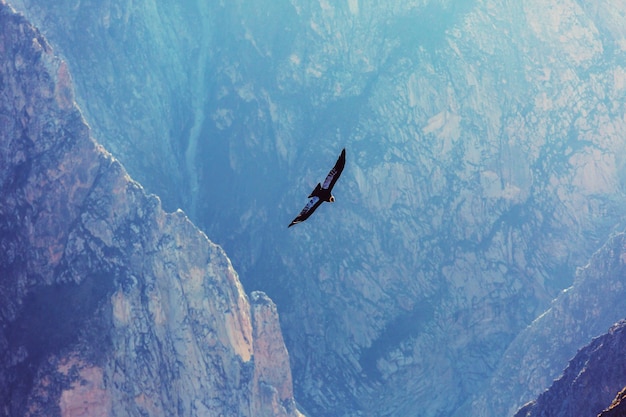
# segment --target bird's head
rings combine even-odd
[[[330,202],[332,203],[336,201],[335,200],[334,196],[331,195],[329,201]]]

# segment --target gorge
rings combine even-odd
[[[250,300],[273,300],[293,375],[294,404],[288,389],[276,388],[264,404],[312,416],[492,416],[511,415],[550,386],[580,349],[626,316],[626,307],[615,298],[623,294],[622,245],[626,142],[626,33],[622,30],[626,6],[611,1],[556,0],[371,1],[238,0],[227,2],[154,0],[78,1],[13,0],[9,3],[37,27],[66,65],[56,78],[75,84],[75,99],[94,139],[112,154],[89,151],[99,167],[77,157],[73,162],[90,172],[79,183],[93,182],[101,164],[112,166],[102,196],[124,190],[121,212],[129,215],[127,223],[112,216],[110,207],[95,199],[92,215],[85,215],[72,203],[46,203],[48,233],[31,260],[22,254],[23,245],[7,251],[1,267],[10,276],[53,261],[78,265],[60,280],[80,281],[96,259],[110,259],[96,271],[118,277],[112,282],[140,302],[154,285],[120,266],[145,261],[136,246],[152,248],[156,271],[167,271],[169,250],[189,273],[192,305],[203,281],[192,265],[220,263],[218,275],[230,290],[220,298],[229,308],[197,308],[198,320],[210,320],[207,311],[236,311],[233,316],[252,323]],[[312,188],[343,146],[350,155],[331,212],[323,207],[305,224],[286,230],[293,213],[301,209],[300,190]],[[237,344],[214,330],[207,343],[228,344],[226,380],[256,380]],[[4,172],[3,187],[18,188],[29,182],[30,169],[16,164],[26,156],[14,156],[14,169]],[[4,230],[27,230],[30,217],[16,213],[2,200]],[[97,304],[79,305],[92,318],[101,309],[116,309],[101,296],[118,291],[117,287],[90,289]],[[17,308],[11,301],[2,316],[6,326],[16,326]],[[149,329],[152,307],[145,303],[136,326]],[[247,350],[254,346],[253,327],[240,325]],[[177,236],[161,249],[144,236]],[[64,185],[79,202],[90,186]],[[281,378],[272,378],[274,388],[289,380],[283,356]],[[231,401],[248,403],[258,392],[252,389]],[[71,232],[60,227],[77,218],[82,226]],[[47,286],[58,279],[37,270]],[[16,362],[23,351],[17,348],[6,361]],[[102,242],[90,247],[88,232]],[[32,304],[49,297],[32,293]],[[117,239],[114,223],[126,229]],[[87,126],[76,121],[72,126],[82,132]],[[20,284],[5,296],[12,300]],[[203,345],[209,358],[217,354]]]

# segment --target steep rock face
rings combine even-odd
[[[281,333],[276,305],[264,293],[256,291],[251,294],[255,367],[254,389],[259,395],[254,399],[259,402],[255,405],[257,412],[252,415],[269,417],[290,416],[297,411],[293,397],[292,379],[287,351]]]
[[[275,313],[259,321],[262,330],[274,332],[254,340],[259,327],[252,323],[250,303],[225,252],[197,229],[181,211],[165,214],[157,197],[146,194],[140,185],[130,179],[120,164],[90,138],[90,131],[74,101],[73,87],[67,65],[55,56],[43,36],[4,2],[0,0],[0,393],[0,414],[8,416],[113,416],[274,415],[275,404],[265,391],[276,389],[283,404],[288,404],[282,415],[299,416],[294,404],[286,350],[278,347],[282,340]],[[256,367],[255,345],[265,347],[269,342],[262,337],[275,337],[272,351],[282,369],[273,369],[262,348]],[[258,380],[268,386],[259,390]]]
[[[16,4],[44,28],[72,64],[80,90],[90,99],[97,131],[119,130],[123,135],[105,135],[134,176],[145,178],[148,189],[172,198],[167,204],[181,207],[227,250],[250,289],[264,289],[277,303],[293,366],[296,392],[312,415],[446,415],[466,412],[471,395],[486,386],[511,341],[550,305],[551,300],[572,283],[575,268],[583,264],[623,218],[626,142],[624,37],[620,22],[625,6],[607,0],[592,3],[569,0],[498,1],[408,1],[361,2],[239,0],[219,3],[185,2],[187,10],[174,1],[59,2],[16,0]],[[336,190],[337,204],[321,209],[311,221],[286,231],[286,225],[301,207],[305,195],[344,145],[348,150],[348,165]],[[133,110],[143,107],[159,127],[154,136],[134,133]],[[179,169],[161,175],[162,162]],[[115,95],[114,84],[127,87]],[[192,193],[175,202],[177,193]],[[623,318],[620,303],[613,312]]]
[[[626,388],[623,388],[617,395],[609,407],[602,412],[598,417],[621,417],[626,415]]]
[[[622,321],[611,328],[608,333],[595,339],[588,345],[581,349],[571,361],[559,379],[555,381],[550,388],[539,396],[536,401],[529,403],[516,413],[514,417],[526,417],[549,416],[554,417],[577,416],[596,416],[602,412],[601,416],[618,415],[616,407],[620,397],[615,395],[626,385],[626,358],[623,351],[626,346],[626,322]],[[613,401],[613,411],[607,410],[608,406]]]
[[[203,2],[177,2],[166,5],[159,2],[75,2],[63,0],[53,3],[16,0],[9,3],[19,10],[28,9],[28,17],[52,40],[57,50],[69,63],[76,78],[77,100],[94,133],[125,167],[130,167],[132,176],[151,192],[157,192],[167,209],[172,210],[182,206],[191,207],[191,185],[187,180],[193,174],[186,172],[185,148],[193,145],[204,116],[202,112],[205,94],[205,67],[213,58],[209,55],[212,36],[202,25],[212,26],[213,15],[208,15]]]
[[[562,372],[555,369],[563,368],[581,346],[626,315],[622,300],[626,297],[626,235],[621,233],[614,236],[599,250],[594,254],[589,263],[578,271],[574,284],[555,299],[549,309],[516,337],[507,350],[487,390],[472,404],[476,414],[485,409],[494,410],[494,415],[512,415],[520,406],[541,393]],[[626,382],[620,374],[622,360],[619,355],[625,325],[622,323],[602,339],[597,340],[584,352],[595,352],[595,371],[576,383],[588,384],[587,389],[602,392],[602,396],[593,404],[602,406],[594,416],[608,404],[615,394]],[[606,381],[598,377],[613,365],[615,370],[606,373],[606,377],[614,379],[608,392],[605,388]],[[583,354],[569,363],[571,369],[581,364]],[[553,396],[565,398],[563,392],[556,392]],[[585,393],[578,392],[582,401],[588,397]],[[557,386],[569,385],[571,381],[566,381]]]

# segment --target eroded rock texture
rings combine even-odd
[[[626,234],[618,233],[593,255],[588,264],[578,270],[574,284],[555,299],[548,310],[518,335],[508,348],[499,367],[494,374],[489,387],[483,395],[472,404],[476,414],[485,409],[499,410],[504,414],[512,415],[520,406],[539,395],[562,373],[557,368],[562,369],[581,347],[587,345],[592,338],[603,333],[615,322],[617,314],[626,296]],[[616,384],[626,385],[626,379],[622,383],[619,375],[624,371],[619,354],[620,349],[626,349],[625,339],[621,336],[624,324],[611,330],[610,345],[600,341],[593,342],[601,345],[595,364],[597,370],[587,375],[583,381],[589,391],[595,390],[604,392],[599,404],[607,406],[606,395],[614,395],[616,391],[605,392],[608,389],[603,374],[616,376],[611,389],[617,390]],[[578,395],[587,395],[579,391]],[[610,373],[604,372],[613,369]]]
[[[599,417],[621,417],[626,416],[626,387],[617,394],[611,405],[600,414],[599,413]]]
[[[263,293],[258,291],[251,294],[253,326],[253,334],[255,358],[255,373],[253,386],[258,395],[255,399],[258,409],[264,411],[264,415],[280,417],[292,415],[296,409],[293,394],[292,379],[287,351],[280,330],[277,308],[270,298]]]
[[[148,194],[128,176],[123,167],[90,137],[90,131],[74,101],[73,87],[67,65],[55,56],[49,44],[37,30],[0,0],[0,416],[121,416],[140,415],[161,416],[238,415],[249,416],[298,415],[293,398],[287,352],[282,343],[276,312],[264,314],[253,323],[250,303],[227,256],[188,220],[183,212],[164,213],[158,198]]]
[[[624,351],[626,344],[626,322],[622,321],[611,328],[608,333],[595,339],[589,344],[580,350],[570,362],[560,378],[554,382],[550,388],[539,396],[536,401],[529,403],[516,413],[514,417],[532,417],[547,416],[554,417],[577,416],[624,416],[623,405],[619,405],[623,394],[622,390],[626,383],[626,358]]]
[[[392,415],[448,416],[456,412],[465,417],[477,394],[511,408],[524,394],[515,383],[510,391],[490,391],[492,377],[499,372],[516,382],[547,364],[539,354],[536,362],[507,359],[511,343],[574,281],[576,268],[584,266],[612,232],[623,230],[626,169],[626,39],[623,28],[626,5],[612,0],[458,0],[342,0],[129,1],[15,0],[17,6],[38,24],[68,60],[89,119],[107,146],[149,190],[163,196],[165,207],[180,207],[229,253],[248,290],[264,290],[277,304],[290,356],[297,397],[313,416]],[[306,223],[287,230],[286,226],[342,147],[348,152],[346,169],[335,190],[335,206],[323,207]],[[610,324],[626,316],[626,305],[618,302],[606,311]],[[575,349],[551,364],[551,375],[559,375]],[[479,416],[503,416],[502,408],[475,408]],[[546,389],[552,377],[535,378],[534,389]],[[588,342],[598,328],[580,328]]]

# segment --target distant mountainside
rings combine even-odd
[[[150,192],[160,195],[167,211],[181,206],[211,239],[224,247],[248,291],[264,290],[276,304],[292,367],[295,396],[310,416],[448,416],[473,410],[481,416],[500,415],[497,408],[475,409],[470,406],[489,394],[493,378],[522,375],[528,362],[507,361],[528,328],[575,279],[576,273],[613,233],[624,230],[626,167],[626,37],[623,26],[626,4],[614,1],[534,0],[519,2],[500,0],[391,0],[385,1],[235,0],[226,2],[121,0],[114,2],[12,0],[13,4],[38,26],[67,61],[77,87],[77,99],[96,136]],[[287,230],[287,224],[301,208],[305,198],[344,146],[347,152],[346,168],[334,191],[336,203],[320,209],[312,220]],[[562,355],[532,384],[533,396],[564,368]],[[625,304],[607,305],[607,321],[626,317]],[[504,404],[516,410],[525,393],[514,391]],[[545,323],[547,335],[560,330]],[[594,330],[590,326],[582,334],[589,340]],[[574,339],[565,350],[574,354]]]
[[[626,346],[626,322],[622,321],[611,328],[608,333],[595,339],[588,345],[582,348],[570,362],[560,378],[554,382],[550,388],[539,396],[536,401],[530,402],[516,413],[514,417],[531,417],[546,416],[555,417],[578,416],[598,416],[605,417],[626,415],[626,409],[621,402],[624,387],[626,387],[626,357],[624,353]]]
[[[626,385],[626,359],[623,354],[626,349],[626,340],[623,335],[626,326],[623,322],[585,348],[572,360],[578,350],[596,336],[604,333],[607,328],[626,316],[622,306],[626,295],[626,234],[618,233],[593,255],[589,263],[578,271],[574,284],[555,299],[549,309],[519,334],[506,351],[487,389],[472,404],[475,414],[480,414],[480,410],[493,410],[496,415],[513,415],[519,406],[535,398],[546,389],[549,383],[561,375],[563,369],[569,361],[570,367],[558,383],[553,384],[548,402],[554,410],[548,412],[542,404],[534,415],[594,415],[608,405],[618,391]],[[589,407],[600,407],[596,413],[583,413],[582,402],[587,402]],[[575,376],[588,366],[596,369],[589,369],[583,380]],[[559,408],[558,401],[569,405],[563,408],[562,414],[554,413]],[[580,385],[576,388],[570,387],[573,383]],[[571,411],[577,409],[582,411],[578,414]],[[592,393],[597,391],[597,401]],[[593,360],[588,359],[593,354]],[[575,398],[582,404],[577,404]]]
[[[74,101],[74,92],[67,64],[55,56],[48,42],[29,22],[0,0],[0,416],[220,416],[300,416],[294,401],[288,355],[281,335],[275,304],[262,293],[254,292],[249,299],[223,250],[196,228],[182,212],[164,213],[157,197],[148,194],[128,176],[122,165],[91,138],[89,129]]]

